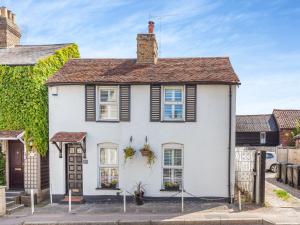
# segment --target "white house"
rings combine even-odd
[[[158,58],[156,40],[153,31],[154,22],[149,22],[149,33],[137,35],[137,59],[72,59],[61,70],[48,80],[49,92],[50,176],[51,192],[55,201],[62,199],[71,188],[73,194],[82,196],[85,200],[90,201],[115,196],[122,190],[133,192],[138,181],[145,185],[145,197],[169,197],[174,195],[174,190],[182,188],[193,195],[201,197],[222,197],[229,200],[233,197],[234,171],[236,88],[240,83],[227,57],[201,58]],[[146,157],[141,155],[140,150],[145,144],[149,144],[155,155],[155,162],[149,166]],[[124,160],[124,149],[130,145],[136,152],[132,159]],[[170,184],[175,186],[171,191]]]

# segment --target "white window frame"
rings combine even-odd
[[[98,177],[98,188],[102,189],[101,184],[101,169],[104,168],[116,168],[118,172],[118,179],[117,188],[119,187],[119,183],[120,177],[119,178],[120,173],[119,164],[119,149],[118,145],[113,143],[107,142],[108,143],[104,143],[98,144],[98,173],[97,171]],[[109,164],[101,165],[101,149],[116,149],[117,162],[116,163],[118,164]]]
[[[260,132],[260,144],[266,144],[266,132]]]
[[[100,121],[119,121],[119,109],[120,105],[119,100],[119,86],[98,86],[97,89],[97,111],[96,109],[97,115],[97,120]],[[112,105],[112,103],[105,102],[101,102],[101,98],[100,93],[101,95],[101,90],[115,90],[116,92],[116,97],[117,113],[117,117],[115,118],[110,118],[106,119],[100,118],[101,114],[100,109],[100,105]]]
[[[184,121],[185,119],[185,88],[182,84],[182,86],[163,86],[162,91],[163,91],[162,96],[162,101],[161,110],[162,120],[165,121]],[[182,104],[182,118],[178,119],[174,118],[170,119],[169,118],[165,118],[165,104],[180,105]],[[168,89],[180,89],[182,92],[182,101],[180,102],[169,102],[165,101],[165,90],[167,90]],[[174,109],[174,112],[172,111],[173,114],[176,111]],[[175,115],[172,115],[172,116],[173,117]]]
[[[162,189],[165,189],[164,182],[164,169],[173,169],[171,170],[177,169],[181,169],[182,171],[182,177],[180,190],[184,188],[184,146],[183,144],[175,143],[166,143],[162,145],[162,168],[161,185]],[[182,166],[165,166],[164,164],[165,158],[164,151],[167,149],[181,149],[182,160],[181,165]],[[174,172],[172,172],[171,176],[174,176]],[[172,160],[174,160],[173,158],[172,156]],[[173,178],[174,180],[174,177]]]

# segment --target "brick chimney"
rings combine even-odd
[[[19,44],[20,42],[21,35],[20,30],[16,23],[16,15],[9,10],[5,7],[0,7],[0,48],[14,47],[14,46]]]
[[[137,37],[137,63],[142,64],[156,64],[158,59],[158,48],[156,38],[154,32],[154,23],[153,21],[149,21],[148,26],[148,33],[144,34],[138,34]]]

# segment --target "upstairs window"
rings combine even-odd
[[[102,86],[104,87],[99,87],[98,91],[99,95],[97,96],[99,96],[98,117],[100,121],[117,121],[119,118],[119,102],[118,91],[118,87],[108,87]]]
[[[180,121],[184,119],[184,90],[183,86],[167,86],[163,88],[163,120],[168,121]]]
[[[266,132],[261,132],[260,135],[260,144],[266,144]]]

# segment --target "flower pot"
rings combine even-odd
[[[137,205],[143,205],[144,203],[143,198],[143,194],[135,194],[135,201]]]
[[[149,156],[150,152],[149,150],[145,149],[141,149],[140,151],[142,155],[142,156],[147,157]]]

